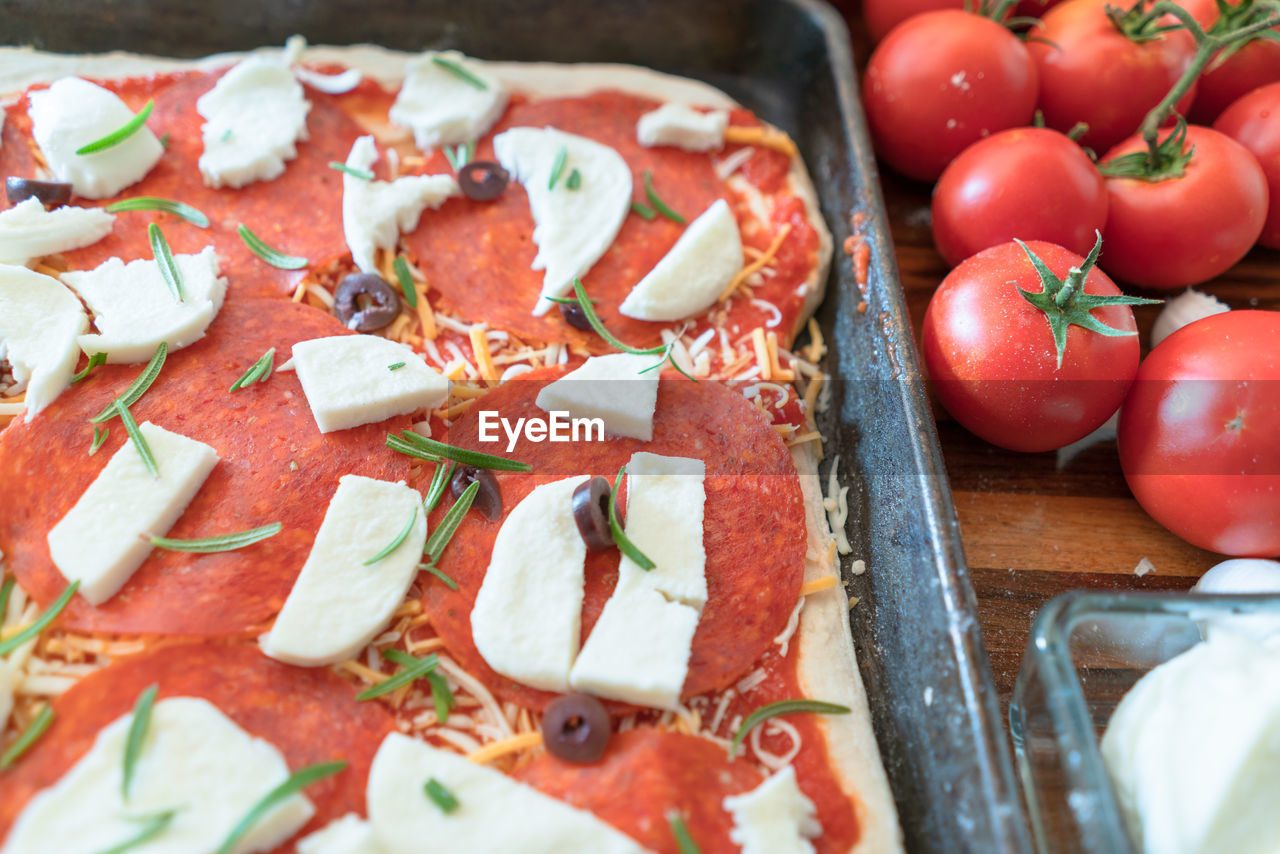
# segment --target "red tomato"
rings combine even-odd
[[[1042,24],[1031,31],[1032,37],[1044,41],[1030,41],[1027,48],[1038,67],[1040,79],[1039,105],[1048,126],[1066,132],[1078,122],[1086,122],[1090,129],[1081,139],[1081,143],[1101,152],[1136,131],[1145,115],[1166,95],[1190,64],[1195,51],[1194,38],[1184,30],[1168,32],[1146,41],[1134,42],[1124,35],[1106,14],[1107,7],[1122,5],[1112,0],[1068,0],[1043,15]],[[1184,115],[1194,96],[1195,86],[1178,104],[1178,111]],[[1177,23],[1177,19],[1166,15],[1159,23]]]
[[[1155,520],[1191,544],[1228,555],[1265,557],[1280,554],[1280,312],[1234,311],[1194,322],[1171,335],[1148,355],[1122,408],[1118,435],[1120,460],[1128,485],[1141,505]]]
[[[1044,451],[1058,448],[1083,438],[1105,422],[1119,406],[1139,365],[1139,344],[1132,310],[1126,305],[1101,307],[1090,312],[1094,319],[1128,334],[1112,338],[1074,325],[1068,326],[1061,367],[1047,315],[1018,292],[1044,293],[1042,282],[1023,247],[1011,242],[982,251],[963,262],[944,279],[928,305],[922,332],[922,348],[930,378],[943,406],[967,429],[989,442],[1016,451]],[[1084,262],[1081,256],[1053,244],[1033,240],[1026,245],[1061,279]],[[1121,293],[1106,275],[1095,267],[1084,278],[1084,294],[1115,296]]]
[[[1223,61],[1213,60],[1198,81],[1195,99],[1190,108],[1190,120],[1200,124],[1210,124],[1233,102],[1254,89],[1280,80],[1280,44],[1270,38],[1255,37],[1234,51]],[[1178,0],[1179,4],[1189,11],[1206,30],[1220,18],[1216,0]],[[1280,26],[1269,31],[1273,34],[1280,34]],[[1233,5],[1240,8],[1241,3],[1237,1]]]
[[[891,167],[911,177],[930,181],[936,179],[951,160],[972,143],[995,132],[1029,123],[1034,111],[1037,87],[1035,69],[1023,44],[1004,27],[988,19],[964,12],[947,10],[916,15],[893,30],[872,54],[863,81],[864,104],[877,152]]]
[[[979,251],[1017,238],[1055,243],[1083,256],[1088,253],[1106,221],[1107,197],[1103,179],[1081,147],[1057,131],[1043,128],[1017,128],[998,133],[968,147],[945,169],[935,188],[932,201],[933,240],[950,267]]]
[[[1156,181],[1107,177],[1106,182],[1109,199],[1104,260],[1114,277],[1143,287],[1172,289],[1207,281],[1226,271],[1245,255],[1260,235],[1269,210],[1266,178],[1256,158],[1242,144],[1210,128],[1190,126],[1183,150],[1195,149],[1182,177]],[[1117,156],[1146,149],[1140,137],[1134,136],[1108,152],[1102,163],[1104,169]]]
[[[901,22],[921,13],[946,9],[964,10],[966,4],[965,0],[866,0],[863,4],[863,12],[872,40],[878,42],[891,30]]]
[[[1269,194],[1269,211],[1258,243],[1273,248],[1280,248],[1280,83],[1274,83],[1249,93],[1230,106],[1215,122],[1213,127],[1240,143],[1256,157],[1266,178]]]

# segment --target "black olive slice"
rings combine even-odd
[[[473,160],[464,165],[458,172],[457,178],[460,189],[468,198],[479,201],[487,201],[495,199],[503,193],[509,182],[509,173],[497,162],[482,160]]]
[[[603,754],[611,736],[611,723],[609,715],[602,703],[594,697],[586,694],[575,693],[557,697],[547,705],[542,720],[542,731],[546,749],[554,756],[565,761],[575,763],[589,763],[597,761]]]
[[[44,181],[13,176],[8,176],[6,180],[6,195],[9,202],[15,205],[33,196],[46,207],[64,205],[71,199],[71,183]]]
[[[400,312],[398,292],[379,276],[365,273],[352,273],[343,278],[336,289],[334,311],[339,320],[350,329],[364,333],[375,331],[389,326]]]
[[[585,331],[591,331],[592,327],[581,305],[578,302],[568,303],[559,303],[559,308],[563,318],[570,326]]]
[[[500,487],[495,477],[489,470],[460,464],[451,482],[451,491],[456,499],[474,482],[479,482],[479,487],[471,507],[479,511],[488,521],[496,521],[501,518],[503,508]]]
[[[578,486],[574,491],[572,498],[573,515],[579,531],[589,551],[600,551],[614,547],[609,523],[608,504],[612,492],[607,479],[601,476],[594,476]]]

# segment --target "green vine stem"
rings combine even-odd
[[[1158,169],[1162,160],[1158,140],[1159,129],[1172,114],[1177,105],[1219,51],[1254,37],[1280,24],[1280,3],[1270,0],[1254,3],[1250,0],[1245,0],[1249,8],[1267,12],[1266,16],[1237,27],[1220,31],[1215,27],[1207,33],[1188,11],[1170,0],[1158,0],[1146,15],[1152,21],[1158,20],[1166,14],[1175,16],[1196,41],[1196,52],[1189,67],[1165,96],[1145,117],[1140,127],[1140,134],[1148,148],[1148,164],[1154,169]]]

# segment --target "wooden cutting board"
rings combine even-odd
[[[1045,601],[1066,590],[1086,588],[1122,591],[1188,589],[1201,574],[1223,558],[1187,544],[1155,523],[1131,497],[1120,469],[1114,441],[1096,445],[1061,463],[1056,453],[1022,454],[998,449],[969,434],[935,404],[935,413],[996,688],[1005,714],[1034,615]],[[929,214],[930,186],[899,177],[882,166],[881,183],[890,220],[898,264],[914,328],[918,330],[933,291],[949,271],[933,247]],[[1280,252],[1257,249],[1220,279],[1197,287],[1236,308],[1280,309]],[[872,48],[862,21],[859,0],[835,2],[849,23],[859,73]],[[1149,331],[1160,307],[1146,306],[1135,309],[1145,356],[1148,350]],[[1155,568],[1140,575],[1135,571],[1144,558]]]

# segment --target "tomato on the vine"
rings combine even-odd
[[[1146,142],[1136,135],[1109,151],[1099,165],[1106,179],[1109,202],[1105,239],[1107,269],[1119,279],[1144,287],[1171,289],[1204,282],[1226,271],[1243,257],[1258,239],[1269,211],[1267,181],[1256,158],[1241,144],[1212,128],[1180,126],[1167,132],[1161,144],[1162,158],[1154,176],[1124,177],[1128,165],[1140,170],[1149,159]]]
[[[1081,147],[1066,136],[1054,130],[1028,127],[1006,130],[972,144],[947,167],[935,187],[932,202],[932,225],[935,244],[950,267],[979,251],[1017,238],[1055,243],[1081,255],[1087,254],[1106,221],[1107,195],[1102,177]]]
[[[1246,94],[1262,86],[1280,81],[1280,26],[1261,33],[1219,54],[1199,77],[1195,99],[1190,108],[1190,120],[1198,124],[1210,124],[1231,104]],[[1236,28],[1271,12],[1251,0],[1236,0],[1228,3],[1225,20],[1216,0],[1177,0],[1178,4],[1187,9],[1205,30]]]
[[[946,10],[913,16],[889,33],[872,54],[863,79],[864,106],[877,152],[890,166],[912,178],[934,181],[952,159],[971,144],[1000,130],[1029,124],[1034,111],[1037,91],[1036,71],[1025,47],[1011,32],[990,19],[962,11]]]
[[[1121,410],[1118,435],[1120,460],[1128,485],[1140,504],[1161,525],[1196,546],[1229,555],[1266,557],[1280,554],[1280,312],[1234,311],[1199,320],[1173,333],[1148,355]]]
[[[922,328],[922,349],[930,379],[942,405],[967,429],[989,442],[1011,450],[1029,452],[1056,449],[1083,438],[1104,423],[1118,408],[1137,370],[1140,350],[1131,305],[1149,301],[1123,296],[1105,273],[1095,267],[1099,243],[1087,259],[1054,244],[1034,241],[1004,243],[971,256],[948,275],[931,298]]]
[[[1259,244],[1273,248],[1280,248],[1280,83],[1274,83],[1251,92],[1231,105],[1214,123],[1213,127],[1240,143],[1256,157],[1266,178],[1269,194],[1269,209],[1262,232],[1258,239]]]
[[[1096,150],[1105,150],[1136,131],[1147,112],[1157,105],[1190,65],[1195,52],[1195,39],[1185,30],[1160,31],[1161,27],[1180,23],[1171,15],[1148,21],[1143,1],[1120,10],[1118,0],[1069,0],[1051,8],[1031,31],[1028,49],[1037,66],[1040,80],[1039,105],[1047,126],[1066,132],[1082,121],[1089,126],[1080,142]],[[1178,103],[1178,112],[1184,115],[1194,96],[1194,86]]]

